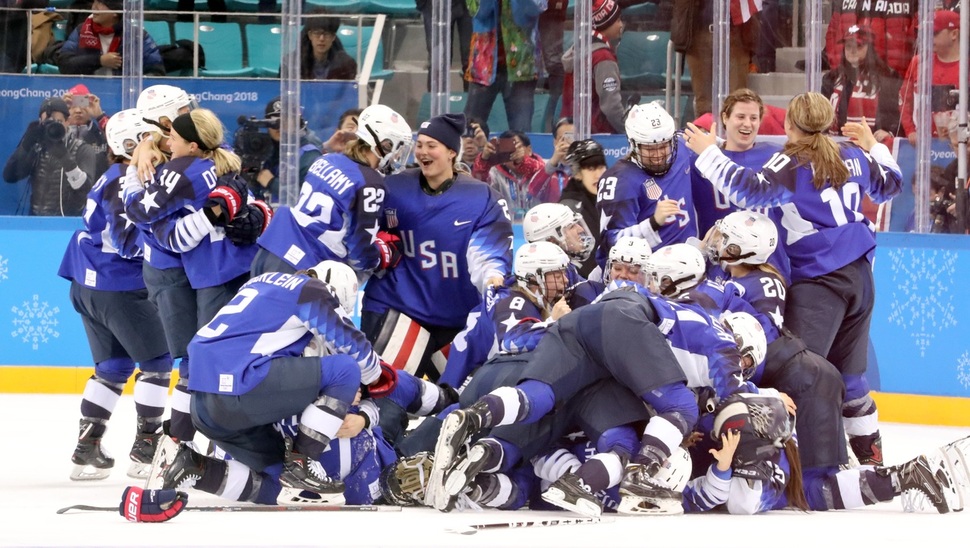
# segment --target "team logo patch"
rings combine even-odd
[[[617,79],[613,77],[607,77],[603,82],[603,90],[609,92],[613,92],[617,90],[619,86],[619,83]]]
[[[647,196],[653,200],[659,200],[662,195],[662,190],[653,178],[649,178],[644,184]]]
[[[385,211],[386,222],[389,229],[397,228],[398,224],[398,220],[397,215],[396,208],[386,208]]]

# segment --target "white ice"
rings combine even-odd
[[[898,546],[967,546],[970,542],[970,511],[940,515],[932,509],[912,514],[904,514],[898,501],[852,511],[802,513],[786,511],[748,517],[715,514],[660,517],[617,517],[610,523],[517,529],[485,530],[469,536],[450,534],[446,529],[481,523],[506,522],[569,517],[567,513],[522,511],[512,512],[490,511],[443,514],[428,508],[406,508],[400,513],[328,512],[274,513],[216,513],[184,512],[168,523],[128,523],[116,512],[54,514],[57,509],[76,504],[118,506],[124,486],[138,484],[125,475],[134,429],[134,405],[129,395],[121,398],[103,443],[117,461],[111,476],[103,481],[70,482],[70,457],[76,441],[80,395],[0,395],[0,448],[0,546],[294,546],[535,547],[600,547],[651,546],[768,547],[811,546],[867,548]],[[970,429],[896,424],[882,424],[886,463],[899,463],[925,451],[970,434]],[[190,489],[190,505],[229,504],[213,496]]]

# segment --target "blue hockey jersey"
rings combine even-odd
[[[309,269],[324,260],[335,260],[346,263],[360,273],[368,274],[379,265],[380,255],[374,243],[379,227],[379,219],[383,211],[385,196],[383,177],[375,170],[356,162],[343,154],[327,154],[317,159],[311,166],[302,185],[298,203],[292,207],[282,206],[276,212],[272,222],[258,240],[258,244],[297,269]]]
[[[114,291],[126,291],[146,288],[142,277],[142,246],[141,233],[134,224],[124,216],[124,205],[121,199],[121,179],[124,173],[125,164],[113,164],[98,180],[88,194],[83,216],[85,228],[74,233],[67,247],[58,272],[59,276],[95,290]]]
[[[742,209],[732,204],[727,196],[713,187],[695,168],[692,172],[692,192],[697,219],[698,233],[702,238],[718,220],[722,219],[732,212]],[[773,143],[756,143],[751,149],[744,151],[729,151],[721,149],[722,153],[738,165],[753,169],[759,169],[776,153],[780,151],[781,147]],[[768,213],[762,209],[762,213]]]
[[[708,147],[697,159],[697,168],[720,191],[725,193],[739,207],[781,207],[780,237],[790,258],[792,282],[815,277],[832,272],[871,252],[875,246],[874,228],[861,212],[862,192],[868,193],[875,203],[884,202],[900,192],[903,175],[885,145],[875,144],[870,155],[852,143],[841,143],[840,154],[850,173],[848,181],[837,190],[827,184],[820,190],[815,189],[812,179],[814,168],[810,165],[800,165],[797,159],[781,153],[776,154],[759,170],[745,168],[731,161],[715,146]]]
[[[383,228],[399,232],[403,245],[403,257],[400,263],[380,277],[371,278],[364,289],[363,310],[378,313],[394,308],[423,325],[458,328],[463,326],[470,311],[480,303],[486,280],[492,277],[504,278],[511,273],[513,233],[507,205],[488,185],[460,173],[450,188],[433,195],[422,190],[420,170],[412,169],[387,178]]]
[[[265,378],[272,359],[276,357],[300,356],[312,337],[319,335],[327,345],[356,359],[361,370],[363,384],[370,384],[380,376],[380,359],[364,336],[340,310],[339,301],[324,282],[306,276],[271,272],[256,277],[246,283],[229,303],[206,325],[199,330],[188,346],[194,366],[189,382],[189,390],[211,393],[238,395],[248,393]]]

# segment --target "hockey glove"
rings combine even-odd
[[[128,486],[123,493],[123,499],[119,506],[119,513],[129,521],[134,522],[162,522],[170,520],[186,508],[188,493],[171,489],[159,489],[145,490],[139,487]]]
[[[219,179],[220,184],[209,193],[206,205],[206,214],[213,226],[226,226],[245,206],[248,195],[248,187],[246,182],[242,177],[235,176],[231,177],[224,177]],[[218,206],[222,209],[219,215],[212,213],[212,206]]]
[[[402,259],[401,245],[401,241],[398,236],[385,231],[379,231],[376,237],[375,244],[378,248],[380,256],[380,269],[387,269],[396,267]]]
[[[269,205],[261,201],[256,201],[243,207],[235,218],[225,226],[226,237],[235,245],[241,246],[254,244],[265,229],[272,217],[273,213]]]
[[[371,384],[366,387],[365,395],[371,398],[382,398],[387,396],[393,391],[397,384],[398,380],[397,370],[389,364],[381,360],[380,364],[381,368],[381,372],[379,378]]]

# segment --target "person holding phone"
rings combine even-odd
[[[513,130],[508,130],[486,144],[481,154],[476,160],[472,169],[473,176],[486,182],[506,200],[515,220],[521,220],[529,209],[541,202],[529,192],[529,184],[539,173],[544,173],[545,163],[543,159],[532,151],[530,138],[524,133]]]
[[[62,97],[69,109],[69,115],[66,121],[68,132],[92,146],[98,154],[98,161],[95,167],[94,178],[98,178],[108,169],[109,165],[107,159],[108,146],[105,134],[105,129],[109,116],[102,110],[100,98],[91,92],[87,86],[79,83],[71,88]]]
[[[570,180],[571,174],[570,166],[566,159],[570,146],[575,140],[574,125],[571,117],[564,117],[557,121],[553,129],[553,136],[554,150],[552,155],[545,165],[545,169],[534,177],[529,185],[529,193],[543,203],[554,203],[559,201],[563,191]]]

